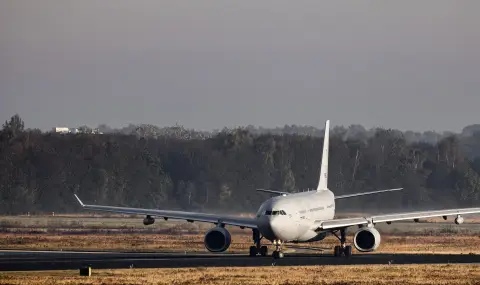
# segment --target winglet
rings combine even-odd
[[[81,206],[84,207],[85,206],[78,196],[75,194],[74,195],[75,197]]]

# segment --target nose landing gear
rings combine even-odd
[[[273,243],[274,244],[276,248],[274,252],[272,253],[272,257],[275,259],[279,259],[284,257],[284,254],[282,250],[282,242],[279,240],[274,240]]]

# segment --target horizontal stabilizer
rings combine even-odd
[[[376,194],[386,192],[391,192],[396,191],[403,190],[403,188],[396,188],[394,189],[390,189],[382,190],[367,192],[353,194],[349,194],[337,196],[335,196],[335,199],[351,198],[352,197],[361,196],[365,195]]]
[[[280,195],[285,196],[289,194],[290,194],[290,193],[282,191],[273,190],[267,189],[255,189],[258,191],[270,193],[276,194]]]

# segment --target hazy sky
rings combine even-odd
[[[251,124],[269,127],[296,124],[323,126],[324,120],[331,119],[333,125],[362,124],[367,127],[379,126],[415,130],[448,130],[459,131],[466,125],[480,121],[480,1],[405,0],[399,1],[318,1],[285,1],[281,0],[221,1],[71,0],[0,0],[0,120],[5,121],[17,112],[23,117],[27,126],[48,129],[54,126],[70,126],[107,124],[116,127],[132,123],[149,123],[163,126],[178,123],[187,127],[209,130],[217,128]]]

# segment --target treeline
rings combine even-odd
[[[322,143],[322,137],[292,134],[256,134],[246,129],[223,130],[212,136],[186,136],[183,130],[154,137],[113,133],[100,135],[84,134],[66,135],[26,130],[20,117],[16,115],[3,125],[0,135],[0,214],[6,214],[80,211],[72,193],[78,194],[85,202],[112,205],[151,208],[186,209],[201,211],[254,211],[270,195],[256,192],[256,188],[281,189],[294,192],[315,188],[318,180]],[[371,211],[393,209],[415,209],[480,205],[480,133],[474,132],[468,136],[451,135],[443,138],[436,144],[422,142],[408,143],[405,134],[394,130],[378,129],[370,136],[349,136],[337,130],[331,136],[329,187],[336,193],[341,194],[404,186],[404,191],[339,201],[337,207],[342,209]]]
[[[142,124],[138,125],[130,124],[122,128],[115,129],[101,123],[97,128],[101,133],[136,135],[152,137],[167,136],[175,136],[186,139],[195,138],[200,138],[204,139],[213,137],[222,132],[231,131],[227,129],[208,131],[198,131],[190,129],[185,129],[182,125],[177,125],[170,127],[160,127],[149,124]],[[398,130],[390,130],[393,132],[401,133],[407,143],[418,143],[422,142],[426,143],[435,144],[445,138],[456,135],[462,138],[471,136],[475,133],[480,131],[480,124],[466,126],[459,135],[446,131],[441,133],[433,131],[416,132],[412,131],[408,131],[402,132]],[[323,130],[312,126],[292,125],[286,125],[282,127],[271,128],[257,127],[249,125],[243,128],[253,135],[263,135],[267,134],[276,135],[303,135],[308,136],[323,137]],[[347,127],[341,126],[335,126],[331,132],[340,136],[345,140],[350,139],[363,139],[373,137],[377,131],[377,128],[367,129],[360,125],[353,124]],[[89,128],[84,125],[83,128]]]

